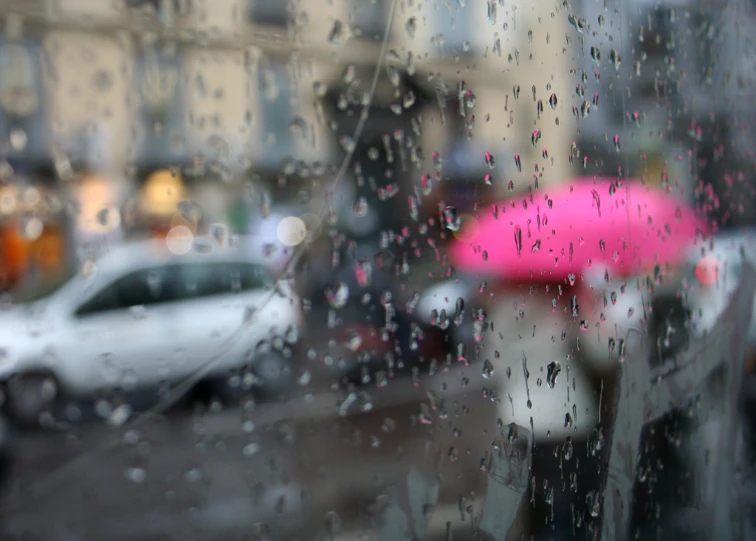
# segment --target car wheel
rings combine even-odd
[[[245,384],[245,375],[232,374],[211,378],[204,381],[197,385],[192,397],[200,402],[208,404],[216,399],[220,399],[222,403],[235,405],[242,401],[249,393],[249,385]]]
[[[286,357],[283,353],[273,350],[256,355],[253,362],[253,371],[258,381],[258,389],[262,395],[279,395],[291,390],[294,385],[294,377],[291,359]]]
[[[258,397],[278,397],[290,391],[294,386],[294,377],[291,366],[291,360],[281,352],[276,350],[257,351],[250,363],[241,372],[207,379],[195,388],[195,397],[204,402],[210,401],[216,398],[228,404],[236,404],[248,397],[251,393]]]
[[[5,385],[5,409],[11,420],[18,424],[29,427],[38,427],[42,425],[45,414],[52,414],[60,396],[60,389],[56,378],[49,374],[36,373],[13,376]]]

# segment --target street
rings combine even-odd
[[[345,390],[295,398],[285,403],[271,403],[217,411],[206,408],[182,409],[116,429],[98,421],[57,432],[21,432],[13,449],[14,460],[2,498],[4,539],[165,539],[165,531],[185,539],[227,539],[236,534],[258,532],[260,540],[268,530],[272,540],[291,535],[314,540],[343,531],[376,531],[375,510],[376,498],[389,487],[405,488],[409,474],[420,474],[429,485],[442,475],[438,502],[456,505],[463,494],[483,492],[485,476],[479,469],[496,432],[497,405],[481,398],[480,387],[461,388],[459,380],[473,369],[460,366],[428,379],[416,388],[409,380],[396,380],[384,389],[367,390],[346,416],[338,403],[349,396]],[[445,383],[449,390],[445,395],[440,392]]]

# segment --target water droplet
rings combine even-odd
[[[596,491],[592,490],[586,495],[586,504],[592,517],[598,517],[600,513],[600,495]]]
[[[517,170],[520,172],[522,171],[521,159],[519,154],[517,152],[514,156],[514,159]]]
[[[111,72],[105,69],[101,69],[92,74],[92,85],[96,91],[101,92],[107,92],[112,87],[113,83],[113,76]]]
[[[410,39],[414,39],[417,28],[417,21],[415,17],[410,17],[405,24],[405,30],[407,34]]]
[[[208,236],[215,241],[216,245],[220,247],[228,247],[231,237],[230,229],[227,224],[221,223],[213,223],[208,228]]]
[[[248,457],[253,456],[259,452],[261,448],[260,444],[256,442],[251,442],[243,447],[242,452],[244,456]]]
[[[581,35],[584,31],[585,25],[585,20],[581,19],[576,15],[569,14],[568,17],[568,21]]]
[[[471,108],[475,107],[477,100],[476,96],[471,90],[467,90],[466,93],[465,97],[466,101],[466,107]]]
[[[338,20],[335,20],[331,29],[328,36],[328,40],[330,44],[336,46],[341,46],[344,35],[344,30],[342,21]]]
[[[549,104],[552,110],[555,110],[557,106],[558,102],[557,95],[554,93],[552,93],[549,99]]]
[[[520,91],[520,87],[519,85],[515,85],[513,88],[513,95],[515,100],[517,100],[519,97]]]
[[[568,436],[565,440],[563,447],[563,453],[565,460],[569,461],[573,455],[573,446],[572,442],[571,437]],[[570,414],[565,414],[568,416]]]
[[[139,484],[143,483],[146,479],[146,469],[137,467],[133,467],[131,468],[126,468],[124,472],[125,477],[131,482]]]
[[[579,306],[578,302],[577,297],[576,295],[573,295],[570,300],[571,308],[571,315],[576,318],[579,314]]]
[[[561,370],[561,366],[558,362],[554,361],[547,365],[547,383],[548,387],[553,389],[556,383],[557,377]]]
[[[491,25],[495,25],[497,17],[497,7],[496,0],[488,0],[488,5],[487,14],[488,20]]]
[[[444,226],[448,229],[452,231],[458,231],[461,225],[461,218],[458,213],[455,207],[450,206],[446,206],[443,210]]]
[[[26,131],[22,129],[18,128],[14,128],[10,130],[9,136],[9,140],[11,148],[15,151],[20,152],[25,150],[27,146],[28,142],[28,137]]]
[[[533,146],[536,146],[541,137],[541,130],[539,129],[535,129],[532,133],[531,137],[531,141]]]
[[[617,70],[618,71],[620,67],[621,63],[621,57],[619,53],[619,52],[614,49],[613,48],[610,52],[610,60],[616,71]]]
[[[592,46],[590,50],[590,54],[593,61],[596,65],[600,65],[600,63],[601,55],[599,50],[596,46]]]
[[[316,97],[322,98],[327,94],[328,88],[326,84],[319,81],[313,82],[313,91]]]
[[[178,209],[184,219],[188,221],[193,223],[198,221],[202,213],[200,207],[194,202],[190,200],[184,200],[178,203]]]
[[[432,190],[432,181],[429,175],[425,174],[421,176],[421,180],[420,185],[421,193],[426,196],[430,194]]]
[[[615,149],[618,153],[620,150],[620,138],[618,134],[616,134],[613,139]]]
[[[489,361],[491,360],[485,360],[483,364],[482,373],[483,377],[487,379],[493,376],[494,373],[494,369],[493,364]]]
[[[44,225],[42,221],[39,217],[26,213],[21,218],[19,224],[19,230],[21,237],[28,241],[33,241],[38,239],[42,234],[44,229]]]
[[[307,123],[303,117],[299,116],[294,116],[291,120],[289,124],[289,129],[294,135],[306,140],[308,133],[308,127]]]
[[[495,159],[493,155],[490,152],[486,151],[484,155],[486,165],[490,168],[492,169],[494,167],[495,163]]]
[[[403,99],[402,104],[404,108],[404,109],[408,109],[414,105],[416,101],[416,97],[413,91],[409,90],[408,90]]]
[[[488,173],[484,175],[484,183],[489,186],[491,186],[493,183],[492,175],[489,173]]]
[[[326,531],[330,536],[334,536],[339,534],[342,528],[343,522],[340,516],[337,512],[333,511],[328,511],[325,516],[325,527]]]
[[[365,197],[360,196],[357,199],[354,206],[354,212],[356,216],[361,217],[365,217],[367,214],[369,209],[367,201]]]
[[[330,288],[326,289],[326,298],[330,306],[336,310],[345,306],[349,298],[349,286],[345,283],[341,282]]]
[[[107,230],[112,230],[120,226],[121,218],[119,211],[115,206],[109,205],[99,210],[96,216],[98,225]]]
[[[352,137],[348,135],[343,135],[339,140],[342,147],[346,152],[352,152],[356,149],[356,145]]]
[[[522,229],[518,224],[514,229],[514,241],[518,256],[521,254],[522,248]]]

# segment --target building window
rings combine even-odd
[[[350,0],[350,20],[351,26],[356,36],[368,39],[372,39],[381,40],[385,32],[388,2],[381,0]]]
[[[44,100],[39,61],[39,45],[31,42],[0,43],[0,139],[7,142],[6,150],[10,156],[32,160],[44,160],[49,154],[49,132],[47,128],[46,104]]]
[[[292,135],[290,127],[293,116],[292,97],[292,91],[289,73],[284,65],[263,67],[259,70],[258,79],[260,106],[260,111],[262,115],[262,145],[264,149],[260,158],[265,161],[275,160],[276,165],[286,156],[290,155],[292,151]]]
[[[39,105],[35,74],[36,68],[34,60],[29,50],[20,44],[11,43],[0,46],[0,106],[9,116],[24,118],[35,114]]]
[[[286,26],[288,19],[288,2],[285,0],[249,0],[249,19],[253,24],[277,26]]]
[[[443,54],[474,55],[479,52],[476,48],[474,31],[468,7],[460,8],[450,2],[448,6],[441,6],[433,12],[435,16],[435,20],[432,26],[439,50]]]
[[[160,48],[149,48],[141,52],[136,59],[136,80],[141,101],[140,115],[144,124],[144,139],[141,153],[142,159],[160,161],[174,157],[182,150],[176,144],[185,108],[184,94],[180,79],[182,56],[173,45]]]

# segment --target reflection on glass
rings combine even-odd
[[[746,0],[720,5],[698,1],[552,3],[488,1],[302,0],[127,1],[94,7],[82,0],[62,0],[40,9],[13,1],[0,8],[0,251],[0,501],[2,539],[148,539],[159,537],[408,541],[426,539],[752,539],[756,321],[752,111],[749,29],[756,13]]]

